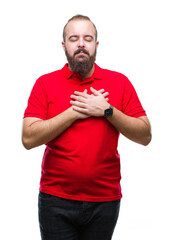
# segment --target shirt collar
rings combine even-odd
[[[78,74],[73,73],[68,67],[68,63],[67,62],[61,70],[63,74],[66,79],[70,79],[73,78],[74,75],[75,77],[76,78]],[[95,70],[92,76],[89,78],[88,79],[88,80],[92,81],[90,80],[98,79],[102,79],[103,77],[103,72],[101,68],[95,63]],[[83,80],[78,76],[78,80],[80,80],[85,82],[87,79],[85,79]]]

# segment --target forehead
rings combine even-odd
[[[92,23],[88,20],[74,20],[70,21],[67,25],[65,30],[66,32],[66,37],[69,37],[71,35],[92,35],[94,38],[95,34],[95,29]]]

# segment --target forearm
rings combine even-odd
[[[129,139],[140,144],[145,145],[149,144],[149,143],[151,139],[151,131],[150,124],[147,117],[143,116],[138,118],[131,117],[126,115],[125,114],[114,107],[113,111],[113,115],[111,117],[107,117],[107,120],[122,134]],[[90,88],[92,93],[92,95],[88,95],[87,93],[83,93],[75,91],[73,96],[72,94],[71,97],[74,100],[70,102],[73,105],[73,109],[78,112],[86,114],[90,116],[101,117],[103,117],[105,109],[109,108],[110,104],[106,101],[105,96],[107,96],[107,93],[102,93],[104,94],[99,93],[96,89]]]
[[[151,129],[150,124],[146,116],[141,117],[137,118],[131,117],[126,115],[117,109],[115,107],[113,110],[113,114],[112,116],[107,118],[108,121],[122,134],[129,139],[140,144],[144,145],[148,145],[151,140]]]
[[[49,142],[57,137],[61,134],[76,121],[77,117],[77,116],[74,111],[70,108],[51,119],[45,120],[30,118],[28,118],[24,119],[23,130],[22,139],[23,145],[24,145],[26,149],[29,149],[39,146],[48,142]]]

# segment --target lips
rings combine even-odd
[[[82,54],[80,55],[87,54],[82,51],[81,51],[78,53],[76,54]]]
[[[79,55],[77,54],[81,55],[85,54],[89,55],[89,53],[84,49],[78,49],[75,53],[74,55]]]

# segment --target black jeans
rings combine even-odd
[[[120,200],[105,202],[95,202],[77,201],[64,199],[40,192],[39,195],[39,204],[38,202],[39,210],[39,219],[41,235],[42,240],[111,240],[112,235],[117,221],[119,212],[120,204]]]

